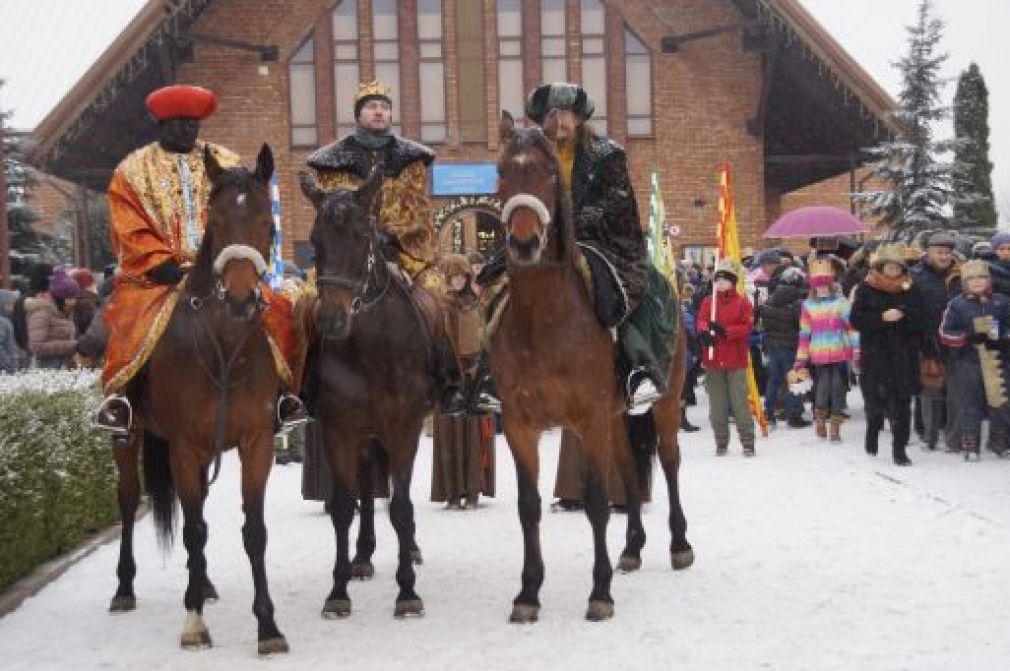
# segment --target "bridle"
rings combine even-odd
[[[384,296],[389,287],[390,281],[388,272],[380,272],[380,268],[385,264],[378,249],[378,232],[374,215],[370,220],[369,242],[364,264],[357,278],[352,278],[342,275],[329,273],[318,275],[316,279],[316,287],[335,287],[345,289],[352,293],[350,317],[365,312],[377,304]],[[377,294],[369,299],[369,292],[378,287],[380,282],[383,282]]]

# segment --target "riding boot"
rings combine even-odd
[[[133,411],[128,397],[122,394],[113,394],[104,398],[94,415],[93,424],[95,428],[109,433],[118,438],[128,436],[131,427]]]
[[[641,415],[648,411],[653,403],[665,394],[665,384],[660,383],[643,369],[636,369],[627,377],[626,388],[626,394],[628,413],[634,415]]]
[[[828,413],[827,409],[815,409],[814,414],[814,419],[815,435],[819,438],[827,438],[827,417]]]
[[[278,398],[276,406],[276,418],[277,432],[286,433],[298,426],[311,421],[311,419],[304,403],[298,396],[284,391]]]

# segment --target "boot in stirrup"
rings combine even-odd
[[[626,384],[626,392],[628,400],[628,414],[633,415],[641,415],[648,411],[653,403],[663,396],[664,392],[642,368],[633,371],[628,377]]]
[[[278,433],[285,433],[289,432],[296,427],[312,420],[302,400],[296,395],[289,393],[282,393],[278,399],[276,407],[276,420],[278,428]]]
[[[132,425],[132,407],[127,397],[121,394],[113,394],[104,398],[94,415],[93,422],[94,428],[110,433],[114,438],[124,438],[128,436]]]

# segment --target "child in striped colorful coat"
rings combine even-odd
[[[841,442],[840,429],[842,421],[849,365],[858,367],[859,349],[858,334],[850,323],[850,302],[842,295],[829,260],[816,259],[810,263],[810,297],[803,302],[801,311],[799,341],[794,369],[799,370],[812,365],[814,381],[815,430],[818,437],[828,438],[827,424],[830,417],[831,442]]]

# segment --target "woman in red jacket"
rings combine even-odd
[[[748,404],[747,385],[747,372],[749,352],[748,342],[753,326],[753,311],[750,302],[738,292],[736,287],[739,274],[736,264],[732,260],[724,259],[718,263],[714,276],[713,288],[715,299],[715,320],[712,319],[712,296],[705,297],[701,305],[697,318],[698,337],[702,350],[702,362],[706,371],[705,384],[710,403],[709,415],[715,437],[717,457],[727,454],[729,439],[729,410],[733,414],[745,456],[755,456],[755,429]]]

